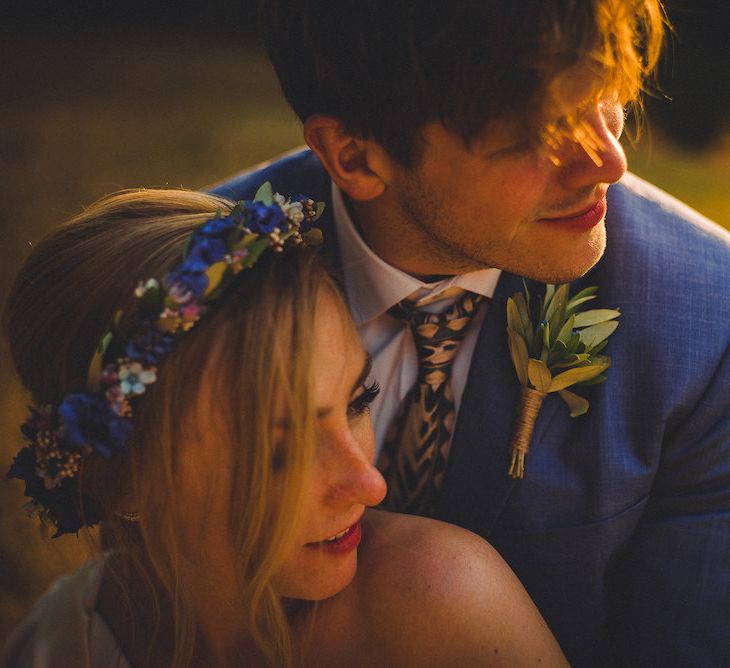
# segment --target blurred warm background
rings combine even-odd
[[[4,301],[11,279],[34,239],[99,196],[123,187],[164,186],[199,188],[301,143],[300,127],[282,100],[274,75],[256,43],[252,1],[208,0],[202,15],[202,3],[178,2],[172,15],[152,1],[54,3],[50,0],[22,0],[4,11],[0,33],[2,48],[0,74],[0,306]],[[726,226],[730,225],[730,62],[726,36],[730,34],[729,5],[723,0],[687,0],[668,4],[675,32],[671,54],[663,66],[663,89],[671,100],[655,99],[648,106],[648,124],[637,147],[628,147],[632,169]],[[0,644],[51,580],[83,559],[83,542],[69,537],[52,542],[23,513],[22,483],[0,479]],[[18,428],[25,416],[26,397],[14,378],[4,339],[0,344],[0,468],[4,473],[20,443]]]

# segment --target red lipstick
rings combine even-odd
[[[356,549],[361,541],[362,533],[360,520],[343,532],[343,535],[339,536],[333,540],[328,540],[311,543],[307,543],[306,547],[321,550],[331,554],[346,554]]]
[[[606,212],[606,202],[605,197],[599,200],[589,208],[583,211],[563,217],[547,218],[541,219],[537,222],[558,225],[565,228],[569,228],[577,231],[588,230],[599,224],[604,217]]]

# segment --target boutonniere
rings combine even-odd
[[[580,307],[597,296],[598,287],[589,287],[570,297],[568,284],[554,285],[548,283],[544,294],[531,295],[526,285],[523,292],[516,293],[507,300],[507,330],[510,353],[521,388],[517,417],[510,445],[511,461],[508,473],[512,478],[522,478],[524,474],[524,463],[539,410],[548,393],[557,392],[569,407],[571,418],[587,413],[590,404],[586,399],[566,389],[573,386],[591,386],[605,381],[603,373],[611,364],[609,356],[599,354],[606,347],[608,337],[618,328],[619,309],[594,309],[580,312]]]

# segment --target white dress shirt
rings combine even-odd
[[[415,345],[409,327],[387,314],[388,309],[407,297],[421,299],[429,295],[434,296],[452,286],[463,288],[488,298],[492,298],[500,273],[499,269],[485,269],[450,277],[436,283],[426,283],[390,265],[374,253],[361,237],[350,216],[339,188],[332,183],[332,206],[349,307],[365,348],[373,358],[372,378],[379,383],[381,390],[371,408],[377,457],[390,424],[395,417],[402,400],[416,380],[418,367]],[[454,361],[451,380],[457,415],[479,329],[488,309],[482,303],[457,351]],[[434,304],[434,311],[445,309],[450,303],[443,300]]]

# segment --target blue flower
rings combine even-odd
[[[59,487],[48,491],[41,504],[48,510],[48,518],[56,525],[56,533],[51,537],[56,538],[65,534],[77,534],[83,526],[93,527],[102,519],[101,512],[96,502],[86,494],[79,494],[78,486],[75,479],[65,479]]]
[[[115,453],[125,451],[132,428],[132,421],[117,414],[106,400],[100,397],[86,394],[73,394],[65,397],[58,410],[63,422],[65,442],[81,451],[92,449],[105,458],[109,458]]]
[[[202,237],[223,238],[232,230],[236,228],[238,223],[234,217],[230,216],[212,219],[196,230],[194,234],[194,238]]]
[[[206,263],[210,265],[223,259],[227,253],[227,249],[225,244],[222,240],[214,238],[203,237],[192,240],[188,250],[188,258],[199,258]]]
[[[20,450],[14,459],[12,464],[6,475],[7,479],[19,479],[26,480],[35,475],[35,464],[36,462],[34,452],[32,447],[28,446]]]
[[[197,256],[189,257],[166,276],[166,284],[170,286],[177,284],[192,293],[196,299],[202,297],[207,288],[209,280],[205,272],[209,268],[209,263]]]
[[[146,368],[140,363],[135,361],[129,363],[121,364],[119,371],[120,387],[124,395],[139,395],[144,393],[147,385],[156,382],[156,372],[154,368]]]
[[[155,366],[159,364],[161,360],[165,358],[173,348],[175,341],[175,337],[168,333],[163,332],[156,328],[151,322],[147,322],[141,327],[139,331],[135,332],[129,341],[126,348],[126,356],[133,360],[141,362],[145,365],[150,366]]]
[[[29,415],[21,427],[21,431],[28,441],[34,441],[40,431],[54,431],[59,425],[57,415],[53,407],[49,406],[40,408],[31,406]]]
[[[274,231],[275,228],[282,230],[288,227],[288,219],[282,210],[277,204],[271,205],[267,205],[260,202],[252,202],[247,208],[246,227],[254,233],[268,234]]]
[[[50,520],[56,527],[55,538],[68,533],[77,533],[82,526],[94,526],[101,518],[99,510],[95,502],[86,495],[80,495],[75,478],[65,478],[60,485],[50,489],[46,487],[42,478],[36,474],[36,458],[32,447],[26,447],[19,452],[7,474],[7,478],[16,478],[25,481],[25,496],[31,499],[34,508],[43,519]]]

